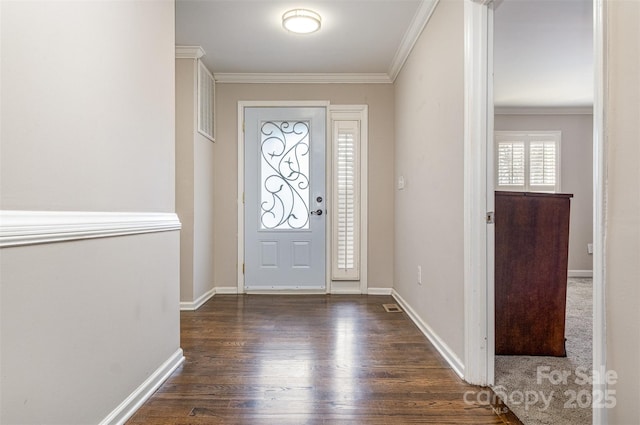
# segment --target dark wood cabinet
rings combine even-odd
[[[571,194],[556,194],[496,191],[495,199],[495,353],[499,355],[534,355],[565,356],[565,319],[570,202]]]

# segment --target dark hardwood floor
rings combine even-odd
[[[466,384],[454,373],[405,313],[387,313],[381,304],[396,302],[389,296],[325,296],[217,295],[197,311],[181,313],[181,344],[187,360],[127,423],[131,424],[249,424],[253,425],[324,424],[519,424],[510,413],[504,414],[476,394],[488,390]]]

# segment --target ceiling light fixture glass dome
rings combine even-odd
[[[319,30],[321,26],[321,18],[319,14],[310,10],[304,9],[292,9],[283,14],[282,19],[282,25],[288,31],[300,34],[307,34],[315,32]]]

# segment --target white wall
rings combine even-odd
[[[0,201],[4,210],[39,210],[132,212],[174,212],[174,2],[119,2],[31,1],[1,3],[2,84]],[[0,368],[1,424],[87,424],[100,422],[166,361],[179,352],[179,240],[177,231],[7,248],[1,250],[0,326],[2,339]]]
[[[140,385],[179,348],[178,288],[178,232],[152,234],[2,249],[0,261],[2,283],[1,318],[2,356],[1,360],[2,410],[0,424],[35,424],[86,425],[100,422]]]
[[[593,120],[592,114],[536,115],[508,115],[500,114],[495,117],[495,131],[511,130],[516,131],[537,130],[562,131],[561,150],[561,193],[572,193],[571,206],[569,252],[568,267],[570,271],[592,271],[592,255],[588,255],[587,244],[593,242]]]
[[[396,190],[395,215],[395,261],[394,288],[445,344],[452,355],[460,359],[464,357],[463,265],[464,261],[463,184],[464,157],[463,152],[463,65],[463,1],[448,0],[440,2],[396,81],[395,148],[395,176],[405,176],[405,190]],[[417,267],[422,266],[422,286],[417,283]]]
[[[166,50],[173,41],[173,21],[172,2],[91,2],[87,4],[70,1],[2,2],[2,136],[2,209],[92,210],[97,211],[174,211],[174,163],[165,160],[173,156],[174,90],[173,53]]]
[[[640,1],[606,1],[605,17],[606,33],[605,128],[607,175],[607,200],[605,261],[607,369],[616,371],[619,378],[617,383],[609,388],[616,391],[616,407],[609,411],[609,424],[635,424],[640,420],[640,325],[640,193],[640,100]]]

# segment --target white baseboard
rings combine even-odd
[[[180,311],[195,311],[205,303],[217,293],[216,288],[212,288],[197,299],[192,302],[180,302]]]
[[[326,291],[322,290],[312,289],[305,290],[301,289],[290,290],[284,289],[275,289],[253,290],[250,289],[245,292],[245,294],[250,295],[326,295]]]
[[[360,295],[361,293],[360,289],[346,288],[339,288],[335,289],[331,288],[330,294],[335,295]]]
[[[215,295],[226,294],[238,294],[237,287],[214,287],[201,296],[193,302],[180,302],[180,311],[194,311],[201,307],[205,303]]]
[[[183,350],[180,348],[166,361],[146,380],[133,392],[115,409],[104,419],[100,423],[100,425],[120,425],[125,423],[153,394],[170,376],[185,359],[183,354]]]
[[[217,287],[215,288],[216,294],[236,294],[238,293],[238,289],[237,286],[232,286],[228,287]]]
[[[456,374],[460,375],[460,378],[464,379],[464,366],[462,362],[450,348],[420,317],[413,309],[394,289],[391,294],[401,306],[420,330],[428,339],[449,364]]]
[[[579,277],[592,278],[593,276],[593,270],[569,270],[568,273],[568,277]]]
[[[367,294],[370,295],[392,295],[394,289],[390,288],[368,288],[367,290]]]
[[[362,294],[361,281],[335,280],[331,281],[327,292],[331,294],[340,295],[358,295]]]

